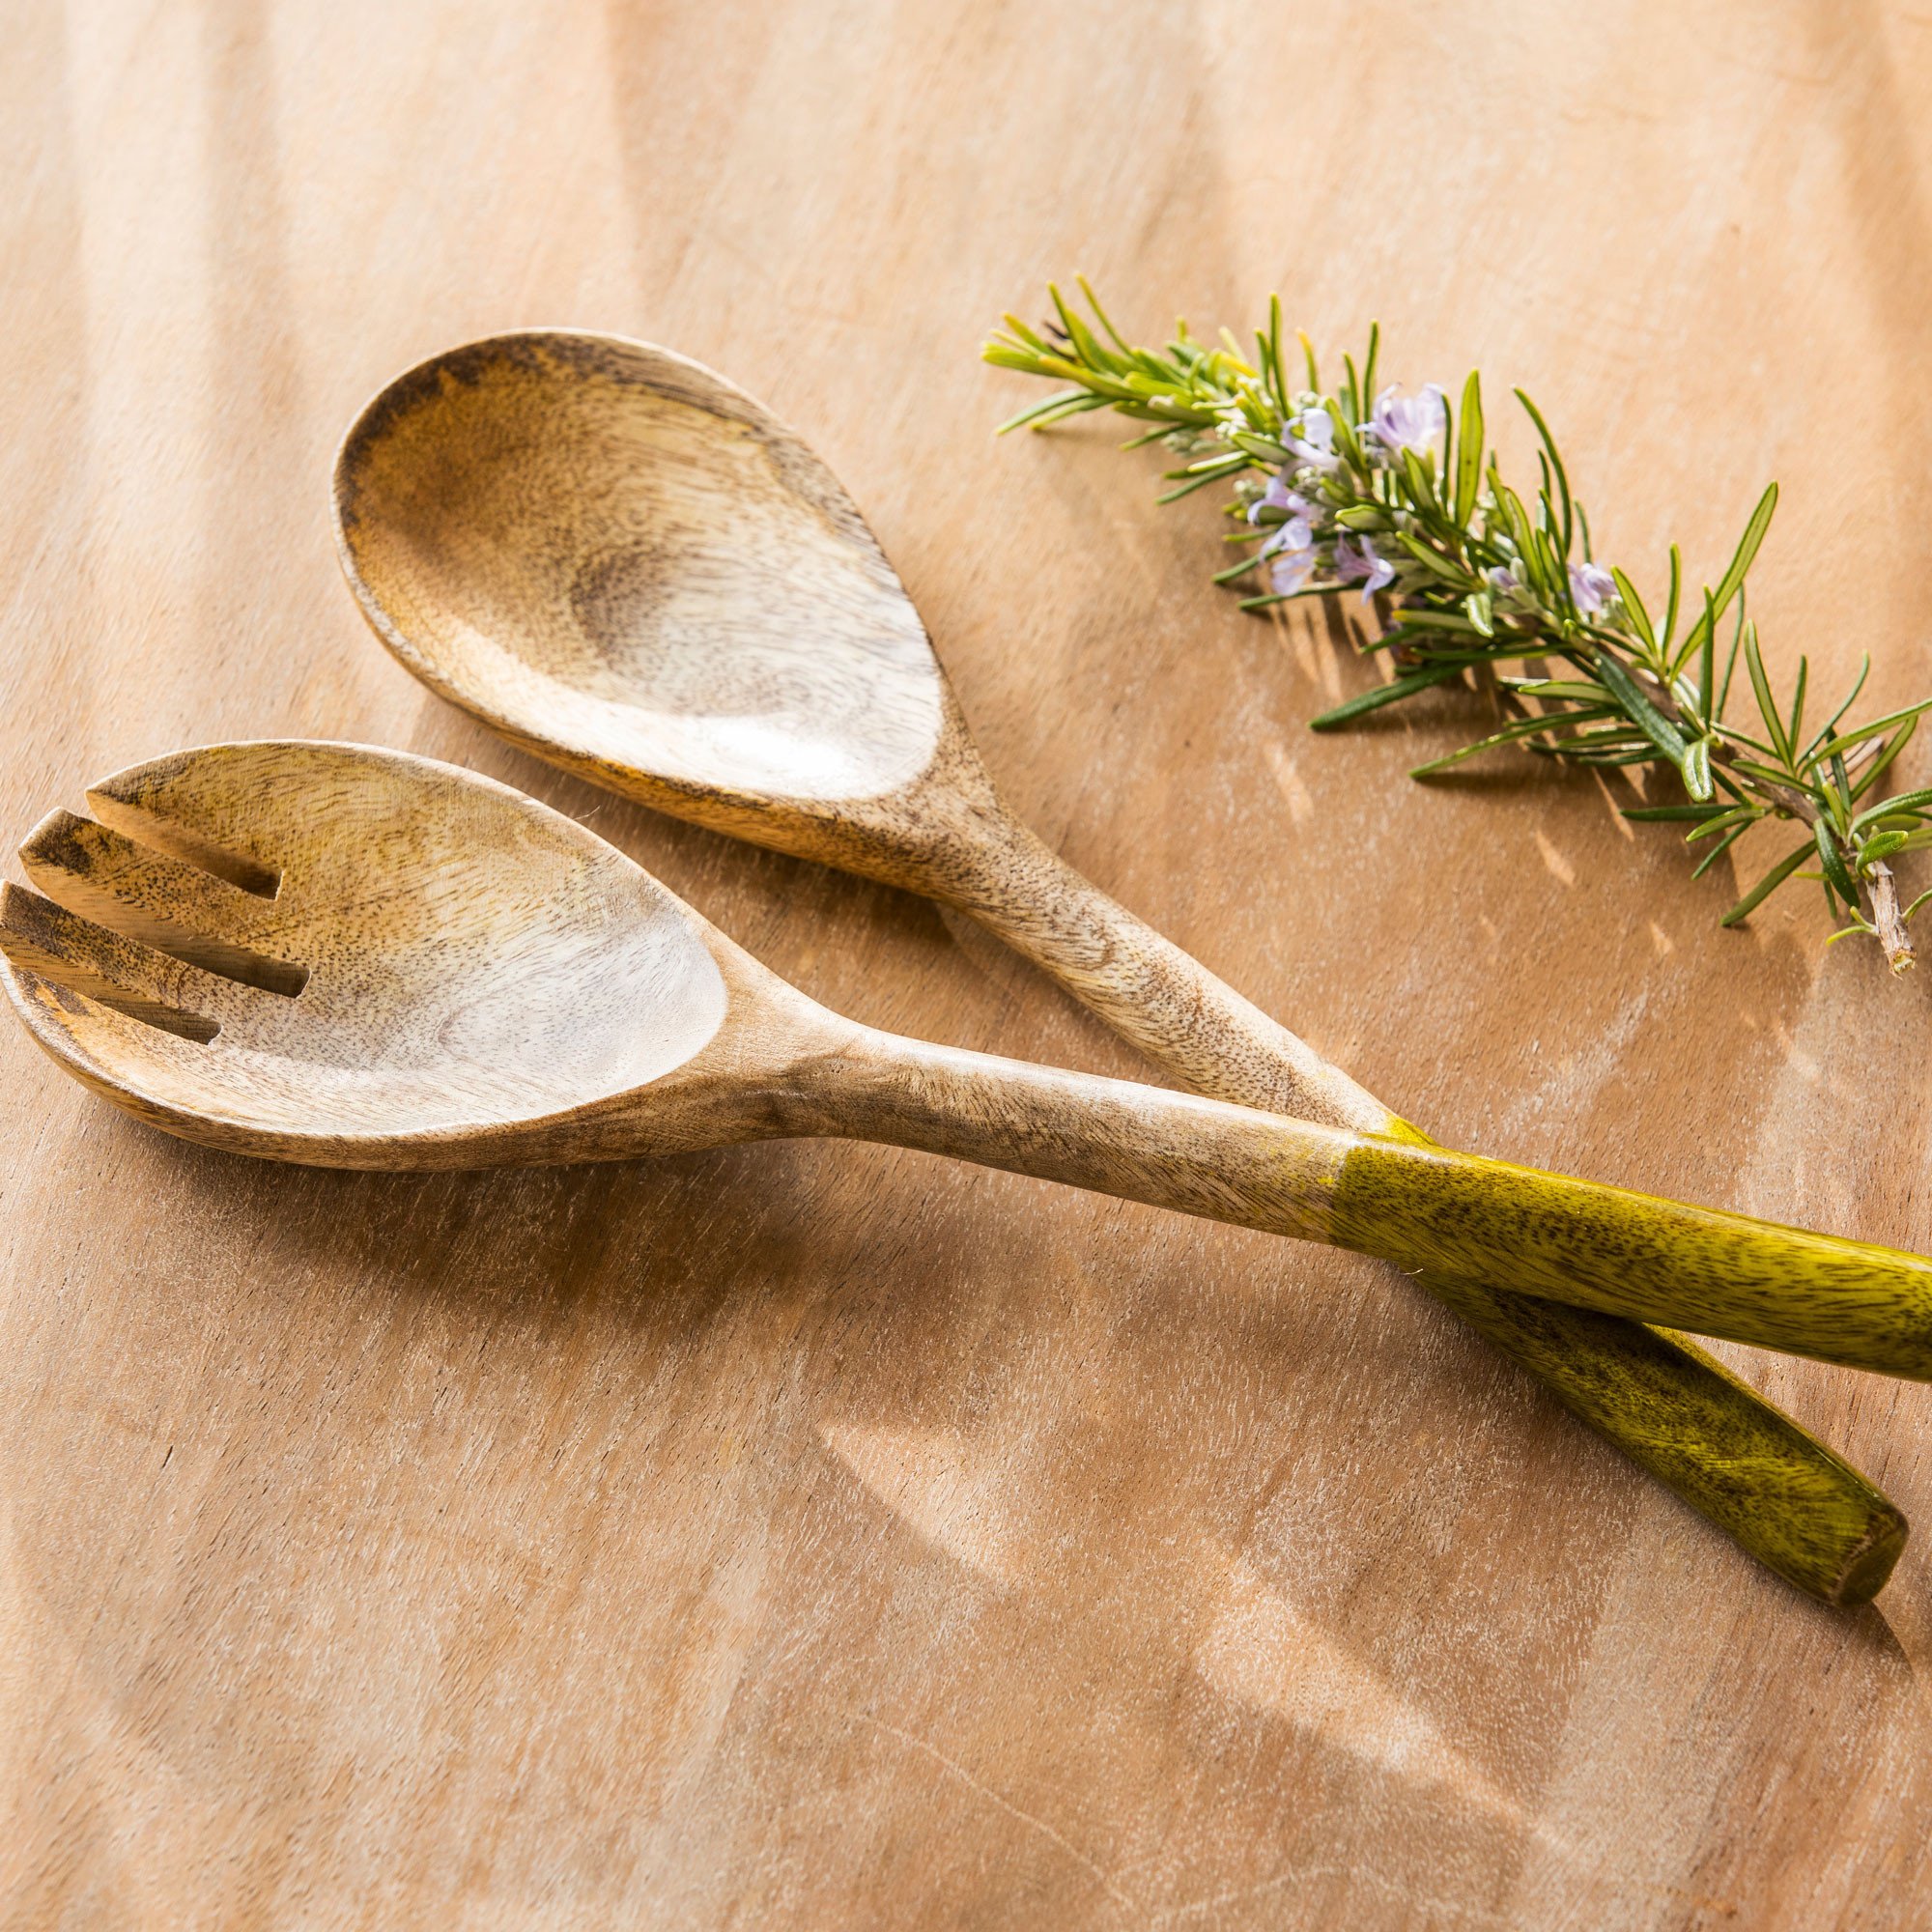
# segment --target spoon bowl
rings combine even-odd
[[[888,839],[906,816],[887,806],[965,743],[947,685],[916,610],[850,498],[823,464],[762,406],[703,366],[648,345],[563,330],[493,337],[426,361],[385,388],[351,428],[336,462],[335,510],[343,567],[377,635],[424,681],[538,753],[659,805],[816,856],[830,831],[858,815]]]

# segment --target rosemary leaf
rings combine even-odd
[[[1310,720],[1310,728],[1319,732],[1334,729],[1371,711],[1400,700],[1460,674],[1464,668],[1461,663],[1434,667],[1400,677],[1390,683],[1358,695]]]

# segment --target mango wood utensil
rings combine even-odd
[[[805,1134],[860,1138],[940,1152],[1218,1219],[1381,1255],[1409,1269],[1463,1271],[1480,1263],[1503,1285],[1894,1373],[1932,1378],[1932,1261],[1449,1151],[1275,1116],[1208,1098],[971,1053],[883,1033],[831,1013],[771,973],[597,836],[537,802],[477,775],[389,750],[264,741],[189,750],[116,775],[89,791],[97,819],[56,810],[21,846],[22,863],[46,898],[11,887],[0,910],[7,987],[37,1038],[71,1070],[142,1118],[208,1146],[316,1165],[437,1169],[617,1158]]]
[[[428,360],[382,390],[351,429],[337,462],[334,497],[341,561],[374,631],[416,676],[529,751],[631,797],[720,831],[926,894],[980,919],[1178,1079],[1217,1097],[1419,1143],[1426,1139],[1268,1017],[1068,868],[1004,808],[984,771],[917,613],[850,497],[800,438],[719,375],[668,351],[599,335],[543,330],[483,340]],[[1906,1540],[1905,1518],[1872,1484],[1697,1349],[1613,1317],[1512,1295],[1469,1278],[1425,1284],[1587,1422],[1783,1577],[1832,1603],[1862,1603],[1883,1584]]]

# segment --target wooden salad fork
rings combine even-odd
[[[801,438],[718,374],[668,351],[598,334],[536,330],[471,343],[426,361],[382,390],[348,433],[336,465],[334,500],[341,562],[370,625],[410,670],[526,750],[631,797],[713,829],[923,893],[970,914],[1038,965],[1169,1074],[1218,1098],[1422,1144],[1426,1138],[1230,987],[1078,875],[1007,810],[988,779],[918,614],[851,498]],[[1863,1602],[1882,1585],[1907,1538],[1904,1516],[1865,1478],[1696,1348],[1627,1321],[1500,1292],[1475,1257],[1468,1277],[1433,1277],[1425,1286],[1605,1435],[1784,1577],[1833,1603]]]
[[[20,858],[41,895],[9,886],[0,913],[6,987],[37,1039],[75,1075],[151,1122],[217,1149],[312,1164],[392,1170],[617,1159],[803,1134],[863,1139],[947,1154],[1215,1219],[1381,1255],[1411,1270],[1461,1272],[1480,1264],[1502,1286],[1892,1373],[1932,1378],[1932,1261],[1420,1145],[1305,1122],[1186,1094],[932,1045],[834,1015],[763,967],[613,847],[552,809],[481,776],[391,750],[275,740],[189,750],[120,773],[89,790],[94,818],[57,810],[25,841]]]

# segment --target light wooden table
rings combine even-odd
[[[1367,676],[1314,625],[1244,620],[1206,586],[1211,510],[1151,508],[1152,466],[1096,429],[993,444],[988,428],[1035,392],[975,359],[995,316],[1083,268],[1134,326],[1250,321],[1277,285],[1294,321],[1339,349],[1380,313],[1399,376],[1526,383],[1565,435],[1608,549],[1649,584],[1670,534],[1711,572],[1767,475],[1787,486],[1756,599],[1771,656],[1841,678],[1870,643],[1878,705],[1926,687],[1932,19],[1872,5],[1262,5],[620,4],[17,0],[0,71],[0,822],[13,837],[98,774],[188,741],[291,732],[395,744],[479,766],[584,817],[808,990],[870,1021],[1112,1072],[1126,1053],[993,944],[923,903],[680,828],[552,775],[429,698],[364,636],[330,555],[325,484],[335,437],[371,388],[424,353],[499,326],[569,322],[659,339],[722,366],[811,436],[860,498],[923,607],[998,776],[1069,857],[1413,1117],[1456,1143],[1927,1248],[1932,983],[1889,983],[1802,890],[1727,935],[1728,875],[1691,885],[1666,833],[1621,824],[1601,786],[1504,763],[1431,796],[1402,775],[1470,722],[1455,704],[1325,739],[1301,721]],[[1915,1544],[1876,1607],[1830,1614],[1755,1569],[1440,1315],[1352,1261],[883,1150],[783,1145],[616,1169],[412,1179],[278,1170],[187,1150],[89,1100],[7,1022],[0,1043],[0,1918],[9,1926],[1910,1927],[1927,1922],[1932,1543]],[[1730,1353],[1932,1522],[1932,1398],[1924,1389]]]

